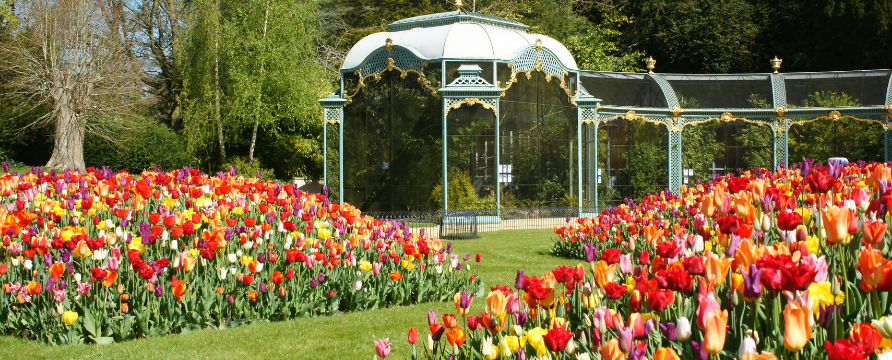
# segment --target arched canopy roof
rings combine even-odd
[[[374,53],[384,47],[388,46],[405,48],[422,60],[430,62],[440,60],[512,61],[526,49],[538,45],[552,52],[564,68],[571,70],[578,69],[576,62],[565,46],[558,41],[545,35],[527,33],[528,26],[514,21],[472,12],[456,11],[422,16],[400,20],[390,24],[391,32],[382,32],[369,35],[362,39],[349,51],[341,68],[345,72],[357,69]]]
[[[695,102],[697,108],[710,109],[739,109],[756,108],[753,99],[765,100],[770,107],[791,105],[801,107],[809,96],[821,92],[844,93],[856,100],[863,106],[882,106],[892,102],[892,70],[866,70],[810,73],[754,74],[659,74],[580,71],[580,82],[588,93],[603,100],[604,106],[655,108],[670,108],[681,103],[682,109]]]

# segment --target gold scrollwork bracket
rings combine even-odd
[[[347,102],[343,105],[346,106],[352,103],[352,98],[356,96],[362,88],[366,86],[366,80],[370,78],[378,82],[384,72],[393,70],[400,72],[400,78],[405,79],[409,73],[414,73],[418,75],[418,82],[431,91],[431,95],[436,98],[440,97],[437,91],[438,90],[426,77],[423,72],[411,69],[407,70],[404,70],[396,66],[394,58],[388,58],[386,61],[386,67],[377,73],[368,74],[364,77],[361,77],[362,67],[353,72],[359,77],[358,84],[351,94],[346,95]],[[425,66],[422,63],[422,68]]]
[[[511,75],[508,81],[506,82],[505,87],[502,93],[500,93],[500,98],[505,96],[506,92],[512,85],[518,81],[517,74],[524,74],[528,80],[532,80],[532,75],[534,71],[542,72],[545,76],[546,82],[550,83],[553,78],[557,78],[561,81],[558,85],[570,99],[570,103],[574,106],[578,106],[575,100],[576,94],[572,94],[566,82],[566,78],[570,74],[565,70],[563,70],[563,76],[551,74],[545,71],[542,66],[543,62],[541,58],[537,58],[535,63],[535,67],[528,71],[514,71],[514,63],[509,63],[508,66],[512,71]]]
[[[490,104],[485,101],[478,98],[465,98],[460,101],[453,103],[446,107],[446,116],[451,110],[460,108],[463,105],[473,106],[473,105],[477,104],[481,105],[484,109],[488,109],[493,111],[493,112],[497,117],[496,108],[494,105]]]

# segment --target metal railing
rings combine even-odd
[[[475,239],[478,232],[485,232],[515,229],[545,229],[562,226],[582,216],[591,216],[599,212],[601,208],[587,207],[581,208],[575,207],[541,207],[537,208],[468,209],[464,210],[411,211],[369,212],[363,213],[378,219],[402,221],[411,228],[419,230],[423,229],[428,234],[437,233],[441,239]]]

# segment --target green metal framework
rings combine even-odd
[[[366,79],[378,79],[383,71],[399,71],[404,78],[409,71],[418,73],[420,82],[431,90],[431,95],[440,97],[442,106],[442,167],[443,209],[449,209],[448,196],[447,119],[451,110],[466,106],[481,107],[495,112],[495,173],[499,174],[500,156],[500,100],[518,78],[539,72],[565,92],[568,100],[576,109],[575,184],[571,188],[581,216],[598,205],[598,126],[607,122],[640,120],[665,126],[668,131],[668,183],[670,191],[677,191],[683,184],[683,134],[686,128],[714,121],[727,123],[738,121],[770,128],[774,144],[764,144],[773,148],[773,166],[788,164],[789,131],[791,127],[819,119],[840,120],[845,118],[877,123],[883,127],[886,162],[892,159],[892,75],[886,88],[885,105],[834,108],[816,107],[792,107],[787,104],[787,83],[783,74],[758,75],[770,80],[772,108],[681,108],[680,97],[666,76],[652,73],[644,76],[657,84],[666,107],[607,105],[591,94],[603,94],[604,89],[583,87],[579,77],[584,73],[598,74],[571,68],[562,63],[552,50],[540,43],[523,49],[512,60],[468,58],[424,58],[413,49],[382,42],[380,48],[370,52],[360,66],[341,70],[342,77],[340,92],[320,100],[323,107],[323,126],[338,124],[339,133],[338,200],[347,201],[343,196],[343,137],[344,119],[344,107],[350,105],[352,96],[361,91]],[[478,22],[493,25],[523,27],[520,23],[471,13],[447,13],[391,24],[392,29],[406,30],[418,27],[432,27],[455,22]],[[438,62],[442,70],[438,88],[425,78],[426,66]],[[359,85],[354,89],[345,88],[344,79],[350,73],[359,77]],[[328,164],[328,138],[326,130],[325,135],[325,185],[329,185]],[[496,213],[501,209],[502,185],[496,179]],[[492,79],[483,79],[481,63],[492,64]],[[447,66],[459,65],[459,77],[452,79],[447,78]],[[506,64],[511,74],[500,73],[498,69]],[[509,79],[504,83],[498,81],[500,75]]]

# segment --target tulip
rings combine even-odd
[[[755,299],[759,298],[762,294],[762,287],[760,282],[760,278],[763,270],[761,268],[757,270],[755,264],[751,264],[748,272],[744,271],[743,267],[740,267],[741,273],[743,277],[745,285],[743,293],[743,297],[750,299]]]
[[[890,260],[883,259],[881,252],[878,250],[870,248],[862,248],[856,266],[862,277],[862,281],[871,286],[875,286],[882,282],[884,278],[886,263]]]
[[[515,314],[519,310],[519,306],[520,300],[517,294],[512,294],[507,297],[506,303],[506,307],[505,308],[507,313],[511,314]]]
[[[869,354],[874,352],[878,348],[883,340],[882,335],[873,327],[869,324],[865,323],[854,324],[849,335],[849,339],[852,343],[861,344],[862,350],[863,351]]]
[[[884,241],[885,234],[887,230],[887,225],[883,222],[876,221],[871,223],[865,222],[863,223],[862,228],[863,240],[867,243],[876,246],[880,243]]]
[[[524,270],[517,270],[517,273],[515,281],[515,288],[519,290],[523,289],[524,285],[523,284],[524,274]]]
[[[743,355],[742,355],[740,360],[778,360],[777,356],[771,353],[767,352],[762,352],[761,354],[753,353],[755,352],[751,352]]]
[[[739,355],[742,359],[746,354],[752,353],[756,353],[757,351],[755,340],[752,337],[748,336],[741,342],[739,353]]]
[[[608,265],[606,261],[601,260],[596,263],[594,268],[595,276],[596,281],[599,286],[603,287],[607,284],[612,282],[615,275],[616,264]]]
[[[706,293],[703,281],[701,278],[701,288],[700,292],[697,296],[699,304],[697,311],[697,326],[701,329],[705,330],[707,326],[707,322],[709,315],[721,309],[719,305],[714,292],[710,291]]]
[[[727,327],[728,314],[727,310],[716,311],[708,315],[702,347],[710,354],[714,355],[719,353],[723,349],[727,332],[726,325]]]
[[[681,360],[677,353],[671,348],[659,348],[654,354],[654,360]]]
[[[892,339],[892,317],[887,316],[876,320],[872,320],[871,324],[880,334],[884,338],[888,339]]]
[[[505,295],[499,290],[491,291],[487,297],[487,304],[490,310],[491,314],[495,317],[502,317],[505,313],[505,309],[507,301]]]
[[[831,245],[837,244],[846,240],[848,236],[848,231],[850,219],[849,213],[851,210],[847,208],[841,208],[834,206],[828,206],[826,210],[822,212],[823,225],[827,236],[827,242]]]
[[[390,352],[391,347],[389,343],[388,344],[389,338],[385,338],[383,339],[374,341],[375,345],[375,350],[377,355],[382,358],[386,358]]]
[[[802,349],[811,337],[811,329],[809,323],[811,314],[808,309],[796,302],[792,302],[787,305],[783,311],[785,326],[785,330],[783,339],[784,347],[791,352],[797,352]]]
[[[679,317],[675,325],[676,337],[678,340],[683,342],[689,340],[692,334],[690,321],[685,317]]]
[[[621,255],[619,265],[620,265],[620,269],[623,274],[627,274],[631,273],[633,269],[633,265],[631,259],[632,254],[631,253],[629,254]]]
[[[618,340],[616,338],[612,338],[603,346],[599,346],[599,351],[603,360],[622,360],[625,358],[625,354],[620,349]]]
[[[634,334],[633,330],[627,327],[622,327],[617,330],[617,338],[619,342],[618,344],[619,348],[624,354],[628,354],[632,349]]]

